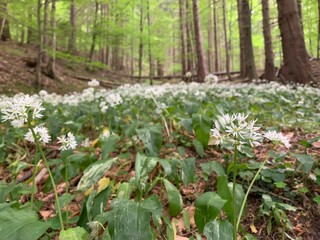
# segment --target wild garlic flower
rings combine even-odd
[[[219,78],[215,75],[210,73],[210,74],[207,75],[204,80],[206,82],[204,83],[212,84],[216,84],[219,80]]]
[[[11,101],[7,101],[5,106],[1,109],[2,115],[3,113],[2,120],[3,122],[7,121],[11,121],[11,125],[16,128],[24,127],[22,126],[29,121],[33,120],[37,118],[41,118],[43,116],[41,113],[44,109],[41,102],[34,96],[33,96],[21,94],[14,97],[13,97]]]
[[[248,122],[247,119],[248,115],[240,114],[236,114],[230,115],[228,114],[220,115],[214,123],[214,127],[210,130],[211,136],[214,140],[214,144],[217,145],[231,144],[237,147],[237,149],[241,151],[241,148],[246,145],[247,146],[258,146],[262,140],[262,135],[257,131],[261,128],[255,126],[256,121],[252,121]]]
[[[291,146],[290,142],[289,144],[289,139],[280,132],[273,131],[269,131],[264,134],[264,137],[272,141],[273,142],[278,143],[282,143],[286,148],[290,148]]]
[[[192,73],[189,71],[185,73],[185,76],[188,78],[192,77]]]
[[[34,128],[34,132],[39,142],[45,144],[50,142],[51,141],[51,137],[47,128],[42,126],[37,126]],[[25,135],[25,139],[30,142],[35,143],[35,140],[31,130],[30,128],[29,130]]]
[[[68,132],[67,135],[62,135],[61,137],[57,137],[57,138],[59,141],[57,142],[61,144],[61,147],[58,149],[62,150],[75,149],[77,145],[77,143],[75,139],[75,136],[70,132]]]
[[[99,81],[95,80],[97,79],[92,79],[92,80],[88,82],[88,86],[92,87],[96,87],[100,85]]]

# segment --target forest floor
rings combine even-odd
[[[0,94],[13,94],[21,92],[28,93],[33,93],[37,92],[35,81],[35,67],[27,66],[31,59],[36,59],[36,52],[34,47],[30,46],[22,46],[8,42],[1,42],[0,49]],[[43,77],[42,88],[50,92],[55,92],[61,94],[77,91],[81,91],[87,87],[87,83],[76,78],[75,76],[85,76],[92,78],[100,79],[105,72],[101,70],[95,71],[87,71],[84,64],[70,64],[65,60],[58,59],[56,67],[57,73],[61,81],[54,80],[45,76]],[[298,207],[298,209],[304,211],[289,212],[288,217],[292,223],[295,235],[307,240],[320,239],[320,215],[318,205],[306,195],[296,200],[293,205]],[[252,193],[249,198],[247,216],[243,223],[247,231],[255,233],[261,239],[281,239],[281,228],[274,230],[272,235],[266,235],[267,221],[266,217],[258,218],[256,215],[261,204],[261,197]],[[205,191],[214,189],[215,183],[214,177],[211,177],[209,183],[203,180],[193,185],[183,189],[183,198],[189,202],[194,202],[195,196]],[[41,199],[48,199],[48,202],[40,212],[41,216],[45,219],[51,217],[54,211],[53,194],[51,193],[45,195],[36,196]],[[296,131],[288,134],[292,135],[291,141],[293,145],[298,143],[301,139],[309,139],[316,136],[308,136],[302,131]],[[10,180],[11,174],[7,169],[0,167],[0,179]],[[77,206],[83,199],[77,199],[71,207],[74,215],[80,214]],[[320,146],[316,145],[310,149],[316,158],[320,159]],[[223,159],[222,153],[208,150],[207,154],[217,159]],[[262,146],[259,149],[259,159],[263,159],[267,149]],[[73,185],[69,187],[72,192],[75,188],[80,176],[77,176],[74,180],[70,180]],[[320,191],[317,185],[309,185],[308,189],[320,193]],[[200,163],[207,162],[211,159],[197,159],[197,165],[200,173]],[[134,165],[133,160],[126,170],[134,174]],[[187,154],[194,157],[196,154],[193,149],[189,149]],[[194,213],[194,206],[190,205],[189,211],[191,218]],[[314,63],[313,65],[315,70],[319,69],[319,79],[320,77],[320,65]],[[182,237],[184,234],[183,225],[178,233]],[[57,188],[63,192],[65,186],[61,185]],[[42,178],[39,185],[44,184],[46,179]],[[169,151],[178,151],[175,149],[166,149]],[[278,195],[284,199],[288,199],[284,196]],[[192,228],[195,222],[191,220]],[[114,169],[115,176],[118,169]],[[271,194],[277,195],[277,192]],[[182,221],[182,218],[177,220]]]

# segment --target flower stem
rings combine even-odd
[[[240,223],[242,214],[244,210],[245,205],[247,201],[248,196],[253,186],[253,185],[262,169],[266,162],[266,159],[261,165],[254,177],[249,186],[246,193],[241,206],[237,221],[235,228],[235,231],[239,231],[238,230]]]
[[[59,199],[56,187],[52,173],[50,169],[50,167],[47,161],[44,153],[41,147],[38,139],[31,124],[29,122],[29,127],[31,131],[36,144],[38,149],[40,152],[41,156],[48,171],[52,186],[53,186],[53,189],[55,197],[58,210],[58,214],[61,228],[61,230],[64,230],[64,226],[62,216]]]
[[[68,214],[69,206],[69,201],[68,196],[69,198],[68,191],[68,167],[67,162],[65,162],[65,176],[66,190],[66,194],[65,192],[66,196],[66,228],[68,228],[68,216],[69,218]],[[66,161],[68,160],[64,160]]]
[[[234,166],[233,167],[233,202],[233,236],[234,240],[238,239],[237,238],[237,230],[236,226],[237,222],[237,217],[236,200],[236,185],[237,169],[238,151],[237,146],[235,146],[233,162]]]

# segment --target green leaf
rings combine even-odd
[[[183,211],[183,222],[187,230],[190,230],[190,224],[191,226],[190,220],[190,216],[189,212],[185,209]]]
[[[209,141],[210,135],[210,129],[211,125],[210,121],[207,116],[202,115],[198,114],[193,114],[192,117],[193,129],[195,133],[196,137],[196,138],[202,145],[204,149],[207,147]]]
[[[158,125],[153,125],[145,126],[145,127],[141,129],[137,129],[136,131],[139,138],[143,143],[146,151],[147,156],[158,156],[161,148],[162,146],[163,139],[162,134],[162,129],[161,125],[157,124]]]
[[[156,226],[160,227],[162,223],[161,218],[162,214],[163,206],[160,200],[157,195],[152,195],[144,200],[141,204],[141,208],[142,207],[151,213],[153,221]]]
[[[212,221],[207,224],[206,225],[204,229],[204,234],[207,238],[207,240],[232,240],[233,238],[233,227],[231,223],[227,220],[215,220],[213,221]]]
[[[208,178],[211,173],[211,172],[215,172],[218,176],[222,176],[226,174],[224,169],[222,165],[219,162],[215,161],[210,161],[212,162],[204,163],[200,164],[201,169],[202,167],[203,173],[203,178],[204,176],[205,180],[208,180]]]
[[[40,221],[36,213],[32,211],[28,210],[16,210],[9,208],[11,207],[7,207],[0,210],[0,240],[37,240],[40,236],[44,234],[50,226],[48,223]]]
[[[187,184],[192,183],[196,182],[197,178],[196,174],[195,159],[196,158],[187,158],[182,161],[182,180],[184,184],[185,185],[189,185]]]
[[[109,186],[95,196],[93,200],[92,204],[90,213],[91,211],[91,216],[93,219],[99,214],[103,212],[105,208],[108,201],[108,199],[112,191],[112,190],[111,186]]]
[[[196,151],[201,158],[204,156],[204,150],[203,146],[200,141],[199,141],[196,139],[193,140],[193,144],[194,146]]]
[[[130,183],[124,182],[119,186],[117,193],[117,198],[130,199],[131,194],[132,190],[132,185]]]
[[[151,171],[155,168],[158,162],[158,158],[151,157],[147,157],[139,153],[138,153],[135,160],[135,175],[134,179],[136,186],[137,187],[143,189],[144,189],[145,186],[147,181],[148,181],[148,176]]]
[[[219,195],[213,192],[206,192],[196,199],[195,206],[196,207],[194,216],[195,222],[201,233],[202,232],[203,232],[205,225],[209,222],[215,219],[219,214],[221,210],[227,201],[227,200],[222,199]]]
[[[60,233],[59,238],[59,240],[87,240],[88,238],[88,234],[87,232],[84,228],[80,227],[76,227],[74,228],[70,228],[66,230],[62,230]]]
[[[319,195],[313,198],[313,199],[318,205],[319,207],[320,203],[320,196]]]
[[[306,154],[299,154],[291,153],[291,155],[297,159],[301,164],[301,168],[304,173],[309,173],[311,170],[314,164],[314,161],[313,156]]]
[[[181,195],[176,187],[170,182],[166,179],[163,179],[164,184],[167,192],[169,204],[169,214],[172,216],[177,216],[181,211],[183,207],[183,204]]]
[[[135,240],[139,240],[143,239],[147,240],[151,240],[152,236],[150,222],[150,213],[138,203],[129,200],[123,199],[115,199],[110,206],[111,210],[108,214],[108,228],[111,239],[116,240],[122,240],[126,239]]]
[[[234,217],[236,217],[237,219],[245,194],[241,185],[240,184],[236,184],[235,198],[236,198],[236,212],[237,216],[234,216],[233,205],[233,192],[232,187],[233,183],[228,183],[228,179],[227,176],[219,176],[217,182],[217,191],[221,198],[227,200],[226,204],[224,205],[223,209],[226,213],[229,219],[233,222]]]
[[[106,159],[98,161],[88,166],[84,171],[84,173],[78,184],[77,189],[79,191],[85,191],[93,185],[97,183],[105,173],[114,164],[117,159],[118,158],[115,158],[111,159]]]
[[[110,153],[116,149],[116,145],[118,140],[120,139],[118,135],[112,135],[107,138],[103,139],[101,142],[101,154],[102,158],[108,158]]]

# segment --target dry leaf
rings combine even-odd
[[[176,240],[189,240],[189,238],[184,237],[180,236],[176,236]]]
[[[312,142],[312,146],[316,148],[320,148],[320,140],[317,141],[313,143]]]
[[[253,233],[257,233],[258,232],[253,222],[250,226],[251,232]]]

